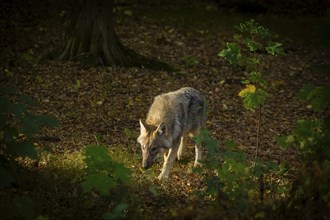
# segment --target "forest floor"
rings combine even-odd
[[[161,218],[165,216],[175,216],[183,210],[204,208],[210,205],[210,199],[196,197],[195,191],[205,189],[205,184],[201,176],[191,172],[194,155],[193,143],[190,142],[183,161],[175,163],[170,179],[164,182],[155,180],[161,167],[161,161],[147,173],[140,168],[141,160],[141,150],[135,139],[139,136],[139,119],[144,119],[154,96],[186,86],[193,87],[203,92],[207,98],[210,108],[207,126],[213,137],[221,141],[232,140],[247,152],[249,159],[253,160],[256,146],[257,114],[244,109],[238,93],[244,86],[239,82],[246,76],[246,72],[234,68],[225,60],[216,55],[231,40],[234,33],[233,26],[253,18],[276,34],[283,44],[286,52],[285,56],[271,57],[261,53],[262,62],[261,69],[270,85],[270,95],[261,112],[260,148],[258,154],[262,160],[288,164],[290,168],[289,177],[293,179],[299,168],[299,157],[293,149],[281,149],[276,143],[275,136],[291,133],[295,120],[302,118],[313,117],[313,113],[295,96],[303,85],[310,83],[317,85],[329,84],[329,76],[318,74],[313,67],[330,61],[329,53],[316,43],[317,24],[323,20],[318,17],[299,17],[241,14],[204,7],[179,9],[172,7],[148,7],[143,9],[138,7],[118,8],[117,14],[116,31],[119,38],[126,46],[149,57],[154,57],[180,70],[176,72],[155,71],[143,68],[104,67],[86,68],[74,62],[52,61],[41,64],[35,62],[37,58],[62,45],[65,30],[68,25],[68,14],[64,11],[48,12],[46,8],[40,12],[27,4],[27,8],[17,13],[17,9],[13,7],[2,8],[7,18],[2,17],[0,33],[1,37],[1,86],[16,86],[20,92],[33,98],[38,103],[30,111],[38,114],[45,113],[56,117],[60,123],[55,129],[44,129],[40,135],[58,136],[61,140],[57,142],[41,142],[39,146],[47,146],[48,153],[39,164],[33,166],[16,176],[22,182],[11,193],[22,193],[30,196],[35,203],[37,212],[52,219],[90,219],[105,211],[109,204],[96,194],[91,195],[83,195],[78,184],[71,181],[82,172],[80,151],[87,145],[100,143],[109,147],[112,156],[123,163],[132,170],[132,186],[130,190],[135,195],[142,214],[145,218]],[[42,18],[48,14],[47,19]]]

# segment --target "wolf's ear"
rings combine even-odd
[[[157,134],[158,135],[160,136],[161,135],[166,131],[165,123],[163,122],[161,123],[160,123],[155,131]]]
[[[141,119],[139,120],[140,124],[140,133],[142,134],[147,132],[146,126],[142,120]]]

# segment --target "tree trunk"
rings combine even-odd
[[[171,70],[171,69],[167,64],[144,57],[122,45],[118,39],[113,28],[114,21],[113,16],[113,12],[114,0],[78,0],[74,6],[75,9],[71,23],[66,34],[64,47],[54,57],[61,60],[77,60],[88,65],[93,66],[97,65],[112,66],[116,65],[121,66],[143,66],[147,68]]]

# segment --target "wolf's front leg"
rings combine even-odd
[[[164,156],[164,162],[162,170],[159,176],[158,175],[158,179],[163,179],[168,178],[170,171],[173,165],[176,158],[179,145],[180,142],[178,141],[176,141],[175,144],[173,144],[172,148],[168,151],[167,156]]]

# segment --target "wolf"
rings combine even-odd
[[[150,108],[145,121],[140,119],[140,134],[137,140],[141,146],[143,159],[142,160],[142,167],[145,169],[151,168],[160,153],[164,155],[164,163],[158,179],[164,179],[168,177],[176,157],[180,160],[182,156],[187,140],[189,136],[193,137],[199,134],[200,130],[204,125],[207,118],[207,106],[205,98],[202,93],[195,89],[190,87],[185,87],[175,91],[156,96]],[[202,149],[200,144],[195,144],[195,159],[194,166],[198,166],[202,157]]]

